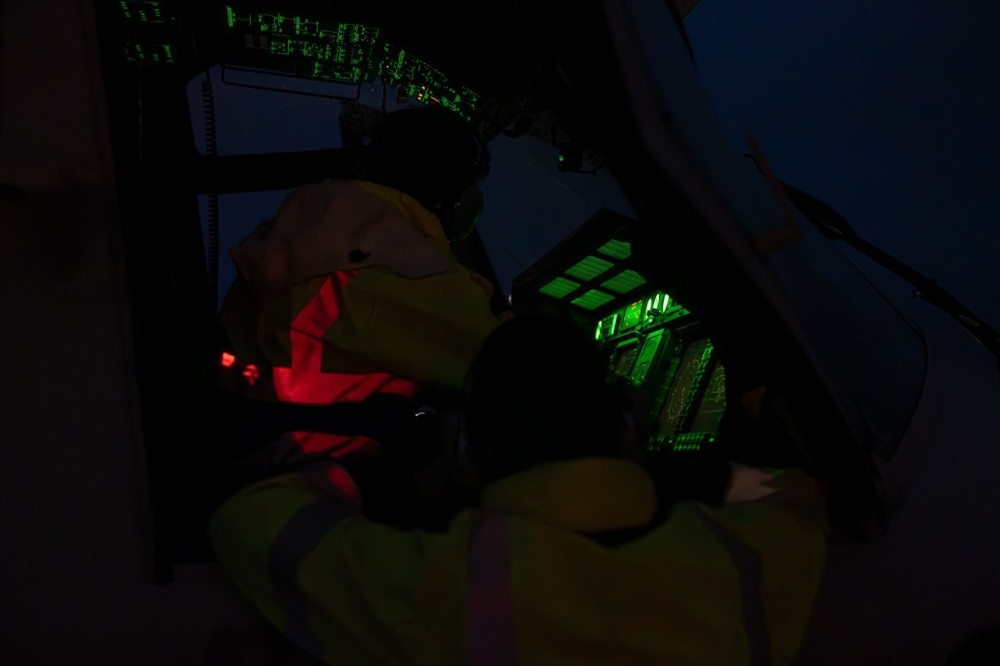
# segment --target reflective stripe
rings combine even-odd
[[[378,442],[370,438],[350,435],[338,435],[326,433],[319,433],[300,431],[293,431],[290,435],[296,443],[296,449],[295,454],[303,454],[308,455],[312,454],[325,453],[333,457],[341,457],[365,448],[376,453],[380,448]]]
[[[515,663],[515,652],[513,618],[513,596],[511,574],[510,532],[508,519],[500,514],[474,512],[469,545],[466,608],[466,637],[467,663],[471,666],[508,666]]]
[[[711,517],[701,505],[695,503],[696,513],[724,546],[737,569],[740,585],[743,620],[749,646],[752,666],[770,666],[772,662],[772,646],[761,596],[762,584],[762,568],[760,556]]]
[[[318,638],[310,632],[308,599],[298,580],[298,573],[301,563],[318,545],[331,528],[353,512],[330,499],[320,499],[305,506],[290,519],[269,549],[270,572],[274,585],[275,600],[286,610],[287,618],[284,634],[291,641],[317,658],[322,658],[322,648]]]
[[[324,461],[309,465],[301,469],[299,473],[309,484],[313,489],[325,496],[330,497],[346,511],[350,509],[358,512],[362,511],[362,500],[360,488],[345,467],[332,461]]]
[[[393,393],[412,398],[416,389],[415,383],[384,372],[350,374],[346,373],[324,372],[322,366],[324,347],[323,337],[340,317],[344,289],[348,282],[358,274],[359,270],[337,271],[326,278],[318,291],[295,317],[290,326],[291,368],[274,367],[272,371],[274,390],[279,400],[305,404],[324,404],[337,401],[361,402],[377,392]]]
[[[322,350],[322,335],[339,319],[343,288],[356,271],[336,273],[327,277],[316,294],[296,316],[290,325],[291,368],[274,368],[272,374],[275,391],[279,400],[311,404],[331,401],[326,397],[329,392],[321,370]]]

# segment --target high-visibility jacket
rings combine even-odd
[[[412,398],[424,387],[458,388],[478,347],[499,321],[490,308],[492,285],[484,278],[457,263],[437,217],[404,193],[369,182],[333,180],[297,188],[283,203],[275,217],[230,252],[241,276],[226,295],[220,315],[231,348],[222,356],[230,388],[252,398],[313,405],[363,401],[380,393]],[[326,451],[342,453],[366,444],[365,438],[294,431],[293,437],[304,452]]]
[[[445,534],[401,530],[368,521],[358,511],[356,488],[341,467],[334,465],[281,476],[249,487],[225,503],[211,519],[210,536],[221,567],[245,595],[284,635],[329,664],[523,664],[692,665],[787,664],[793,658],[805,631],[825,560],[824,503],[817,486],[799,472],[787,472],[774,483],[799,487],[796,501],[784,501],[785,489],[765,500],[712,508],[692,502],[678,503],[665,521],[658,521],[654,483],[640,466],[621,459],[587,458],[543,465],[487,485],[477,509],[460,512]]]

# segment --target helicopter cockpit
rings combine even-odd
[[[211,381],[219,356],[216,316],[221,296],[235,276],[223,253],[272,212],[292,187],[346,174],[363,153],[371,127],[389,110],[424,104],[443,105],[474,122],[494,153],[485,209],[474,231],[452,247],[460,261],[494,283],[494,307],[558,307],[588,322],[608,356],[609,373],[649,394],[650,448],[679,456],[724,455],[760,464],[804,466],[826,478],[833,492],[832,521],[860,535],[884,518],[876,475],[868,457],[873,444],[834,395],[779,303],[760,290],[760,275],[750,275],[742,249],[720,239],[719,227],[704,223],[710,193],[697,195],[655,152],[672,147],[671,120],[635,96],[637,82],[622,73],[642,71],[620,54],[629,20],[596,2],[407,2],[384,0],[351,5],[247,0],[123,0],[102,7],[99,22],[115,145],[143,405],[161,578],[168,578],[173,561],[203,557],[202,524],[212,493],[213,473]],[[744,447],[718,431],[733,397],[764,383],[781,396],[797,432],[788,441]],[[666,3],[682,35],[681,17],[694,3]],[[650,137],[649,119],[663,120],[668,132]]]

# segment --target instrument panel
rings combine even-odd
[[[700,453],[712,447],[726,403],[726,374],[711,340],[704,334],[697,318],[667,293],[656,288],[658,259],[643,252],[654,246],[638,221],[602,208],[552,251],[516,278],[512,286],[512,305],[525,307],[538,306],[563,308],[593,324],[595,339],[607,353],[609,375],[645,392],[649,396],[651,433],[647,446],[651,450],[667,450],[678,453]]]
[[[716,356],[713,343],[698,333],[698,324],[686,309],[663,292],[653,292],[628,304],[597,322],[594,336],[608,353],[610,374],[648,393],[651,400],[650,422],[652,429],[648,446],[652,450],[668,449],[678,452],[699,452],[709,447],[714,441],[725,406],[725,369]]]

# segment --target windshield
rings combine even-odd
[[[392,111],[421,104],[396,88],[384,88],[379,82],[358,86],[284,77],[258,72],[239,71],[235,79],[232,71],[215,66],[188,84],[188,96],[196,145],[200,154],[239,155],[341,148],[343,144],[338,120],[346,103],[359,103],[374,111]],[[514,278],[570,234],[600,207],[629,215],[632,209],[614,179],[597,164],[583,163],[580,173],[559,171],[560,150],[543,137],[529,135],[516,138],[501,135],[490,143],[491,174],[481,186],[487,202],[477,226],[506,299]],[[239,243],[260,221],[274,213],[290,190],[218,194],[219,303],[236,275],[226,251]],[[199,196],[206,246],[211,253],[209,230],[212,196]]]
[[[704,2],[689,14],[695,28],[688,32],[694,58],[679,39],[663,39],[663,34],[678,34],[678,27],[665,7],[631,2],[639,28],[641,49],[651,72],[653,92],[668,110],[693,158],[704,171],[720,199],[742,227],[741,238],[760,238],[785,225],[799,228],[797,239],[779,244],[766,255],[767,265],[794,309],[795,316],[840,397],[857,408],[871,428],[875,450],[887,459],[892,455],[910,421],[922,389],[925,370],[925,347],[918,329],[874,283],[871,276],[860,270],[840,248],[822,236],[798,211],[790,211],[793,220],[782,213],[782,202],[748,154],[754,150],[752,129],[748,136],[742,127],[733,127],[736,102],[719,112],[703,85],[696,66],[701,48],[705,47],[716,60],[711,61],[719,74],[722,57],[718,43],[712,43],[712,23],[697,23],[694,17],[705,10]],[[781,172],[781,179],[793,183],[806,175]],[[827,169],[826,161],[815,156],[810,167],[815,170]],[[766,157],[770,144],[762,145]],[[739,67],[729,58],[730,68]],[[794,89],[784,94],[794,98]]]

